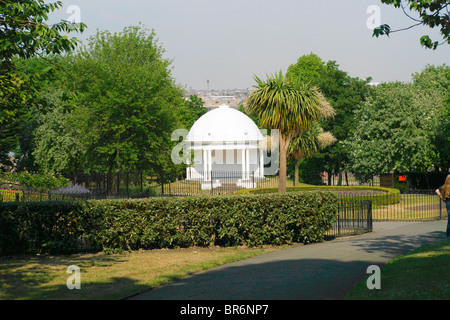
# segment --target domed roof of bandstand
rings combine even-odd
[[[231,142],[254,141],[259,141],[264,138],[260,131],[254,122],[246,115],[236,109],[232,108],[227,105],[221,105],[221,106],[208,112],[199,118],[194,124],[190,130],[185,140],[189,142]]]

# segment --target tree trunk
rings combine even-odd
[[[295,164],[294,181],[294,185],[297,186],[299,185],[299,170],[300,160],[295,160]]]
[[[284,134],[280,133],[280,158],[279,179],[279,183],[278,192],[286,192],[287,174],[287,152],[290,140],[290,137],[289,137]]]

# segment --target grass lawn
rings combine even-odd
[[[450,239],[435,243],[421,247],[401,257],[395,259],[381,268],[381,288],[369,290],[365,281],[358,283],[355,288],[347,297],[348,300],[450,300],[450,280],[449,276],[450,268]]]
[[[244,259],[261,254],[277,250],[279,247],[251,248],[237,247],[235,248],[197,248],[138,251],[129,253],[106,255],[101,253],[95,254],[79,254],[63,256],[38,256],[6,257],[0,258],[0,300],[60,300],[83,299],[96,300],[121,299],[136,293],[147,290],[152,287],[157,287],[173,280],[182,278],[190,274],[215,267],[230,262]],[[68,290],[67,281],[72,274],[67,274],[67,268],[72,265],[80,267],[81,289]]]
[[[373,206],[372,215],[373,220],[390,220],[392,221],[397,220],[408,221],[421,220],[419,221],[433,220],[446,217],[445,204],[442,206],[440,198],[432,195],[406,195],[402,194],[400,197],[400,203],[381,206]]]

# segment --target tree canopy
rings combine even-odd
[[[255,86],[256,90],[252,92],[247,101],[247,107],[250,113],[254,114],[259,118],[259,122],[263,129],[278,129],[280,133],[280,154],[279,185],[279,192],[286,192],[286,186],[287,154],[290,141],[294,135],[302,133],[308,129],[314,121],[318,121],[321,117],[320,106],[327,104],[327,102],[316,87],[308,85],[300,81],[296,81],[290,80],[281,73],[266,77],[266,81],[255,76],[256,85]]]
[[[67,21],[62,21],[51,26],[46,23],[49,13],[61,7],[63,2],[47,3],[42,0],[33,1],[29,0],[0,0],[1,7],[0,14],[0,126],[0,163],[11,165],[10,152],[23,148],[26,144],[20,142],[21,137],[29,133],[27,126],[31,118],[30,110],[36,103],[38,84],[54,66],[50,66],[38,72],[23,72],[15,67],[17,59],[28,59],[37,55],[58,54],[73,50],[79,42],[76,38],[70,38],[65,34],[74,31],[83,31],[86,26],[82,23],[75,25]]]
[[[443,39],[442,42],[434,41],[427,35],[422,36],[420,39],[420,44],[425,47],[434,50],[441,44],[445,43],[450,44],[450,20],[449,7],[450,3],[446,0],[409,0],[405,1],[401,0],[381,0],[381,2],[388,5],[392,5],[396,8],[401,8],[405,15],[411,19],[414,23],[410,26],[400,29],[392,30],[389,24],[384,24],[374,29],[373,36],[379,37],[381,35],[385,35],[389,36],[391,33],[410,29],[419,26],[427,26],[431,28],[438,28]],[[419,17],[412,17],[411,12],[416,12]]]
[[[61,33],[66,32],[79,31],[83,32],[86,26],[83,22],[76,25],[68,21],[62,21],[52,25],[47,25],[48,14],[63,6],[61,1],[47,3],[43,0],[0,0],[1,5],[0,18],[0,29],[2,33],[2,37],[0,37],[0,47],[1,69],[3,70],[12,68],[12,59],[17,56],[23,58],[28,58],[38,54],[58,54],[75,49],[78,42],[77,38],[71,38]]]
[[[298,78],[303,82],[313,84],[317,86],[330,104],[334,111],[332,117],[322,117],[320,124],[324,130],[331,133],[338,141],[315,155],[311,161],[306,161],[304,165],[315,170],[339,173],[343,171],[348,160],[349,150],[341,144],[346,140],[356,125],[356,121],[354,117],[354,111],[361,102],[364,101],[369,93],[370,88],[369,83],[371,79],[362,79],[350,77],[345,71],[339,69],[339,65],[334,61],[325,62],[314,53],[312,53],[299,57],[296,63],[289,66],[286,76],[293,79]]]
[[[158,44],[155,33],[141,26],[126,27],[122,32],[113,34],[107,31],[100,31],[94,36],[90,38],[88,44],[77,53],[69,58],[68,67],[73,75],[68,81],[68,85],[74,84],[76,94],[74,114],[81,128],[81,139],[88,148],[86,156],[92,169],[112,171],[117,170],[141,170],[145,168],[152,168],[156,170],[170,169],[171,132],[183,124],[178,113],[185,105],[182,96],[183,92],[171,75],[170,67],[171,61],[163,58],[164,49]]]
[[[345,143],[350,151],[349,164],[348,168],[353,172],[365,178],[382,173],[394,171],[399,172],[424,172],[449,162],[443,152],[437,148],[436,140],[440,138],[448,139],[441,136],[438,129],[442,120],[441,116],[444,109],[444,101],[449,90],[450,83],[445,77],[446,66],[437,67],[429,66],[421,73],[413,75],[413,83],[385,83],[375,88],[370,96],[356,112],[357,126],[353,134]],[[444,162],[439,161],[443,155]],[[445,172],[449,167],[443,167]]]

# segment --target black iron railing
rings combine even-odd
[[[372,200],[355,200],[353,201],[340,201],[338,208],[338,215],[336,220],[327,233],[327,237],[339,237],[358,234],[373,231],[372,208]]]

